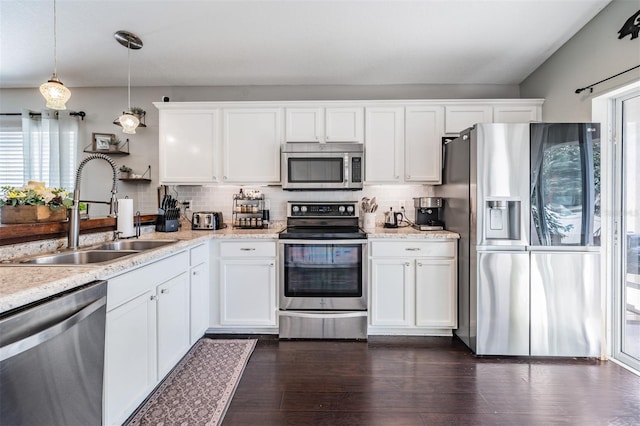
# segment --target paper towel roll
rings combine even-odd
[[[130,237],[135,235],[133,219],[133,200],[128,198],[123,199],[118,199],[117,202],[118,203],[117,230],[120,234],[119,233],[120,237]]]

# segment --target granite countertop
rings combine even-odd
[[[0,265],[0,314],[2,313],[97,280],[110,278],[136,266],[165,257],[175,252],[201,242],[218,239],[278,239],[278,234],[284,227],[284,223],[276,223],[267,229],[235,229],[230,226],[220,230],[212,231],[190,230],[185,222],[180,231],[168,233],[154,232],[142,235],[140,239],[178,239],[176,243],[143,252],[101,265],[63,266],[21,265],[17,266],[9,265]],[[396,238],[411,239],[457,239],[460,235],[447,231],[418,231],[410,227],[393,229],[388,229],[380,226],[367,234],[370,239]]]

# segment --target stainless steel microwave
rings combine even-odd
[[[364,167],[364,144],[352,143],[287,143],[282,146],[281,176],[283,189],[288,190],[359,190],[363,189]]]

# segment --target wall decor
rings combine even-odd
[[[115,134],[105,133],[92,133],[92,149],[99,151],[109,151],[110,143],[109,143],[114,137],[115,139]]]
[[[640,32],[640,9],[634,14],[628,18],[624,24],[618,32],[619,34],[618,39],[622,39],[628,35],[631,35],[630,41],[638,37]]]

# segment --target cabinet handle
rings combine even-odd
[[[154,295],[151,295],[150,298],[151,301],[154,301],[158,298]]]
[[[407,261],[404,265],[407,267],[411,266],[410,265],[409,261],[408,263]]]
[[[166,294],[169,293],[169,289],[168,289],[164,288],[166,289],[161,289],[160,293],[162,294]]]
[[[422,249],[418,248],[405,248],[406,251],[419,251]]]
[[[406,175],[406,179],[411,179],[411,175]]]
[[[199,275],[199,271],[193,271],[192,275],[196,276]]]
[[[257,249],[253,248],[240,248],[241,251],[254,251]]]
[[[418,262],[417,265],[418,267],[422,267],[424,265],[422,263]]]
[[[270,263],[270,266],[273,267],[276,265],[274,263]]]
[[[227,176],[223,176],[223,180],[227,180],[229,178]]]

